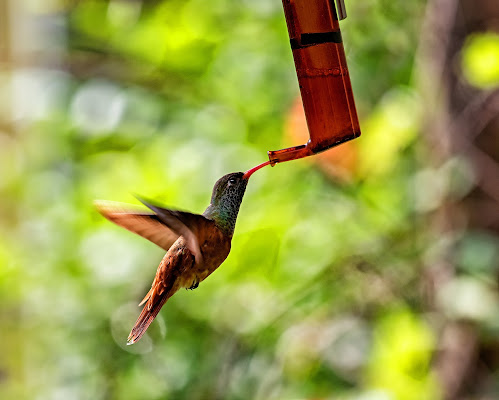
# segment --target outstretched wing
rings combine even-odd
[[[171,229],[175,233],[184,237],[187,247],[192,253],[195,256],[196,264],[201,264],[203,260],[200,244],[203,240],[204,234],[210,229],[214,228],[214,222],[201,215],[187,212],[167,209],[153,204],[148,200],[146,200],[139,198],[137,199],[153,211],[158,219],[160,221]]]
[[[105,218],[126,229],[141,236],[157,245],[167,251],[180,235],[173,230],[167,225],[160,220],[158,216],[151,212],[140,210],[134,210],[133,206],[121,203],[108,201],[95,201],[94,203],[97,209]]]

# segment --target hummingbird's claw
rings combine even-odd
[[[191,290],[192,290],[196,289],[199,285],[199,283],[200,283],[198,278],[196,276],[192,284],[189,288],[186,289]]]

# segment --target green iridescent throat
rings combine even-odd
[[[238,177],[238,182],[229,187],[226,186],[226,182],[218,182],[214,189],[210,204],[203,214],[206,217],[214,221],[221,230],[226,234],[231,236],[233,235],[240,206],[245,192],[247,182]]]
[[[228,202],[224,201],[217,205],[210,204],[203,214],[206,217],[213,220],[226,234],[233,235],[238,214],[240,206],[240,202],[238,203],[232,202]]]

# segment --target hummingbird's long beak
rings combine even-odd
[[[267,161],[254,167],[244,173],[243,178],[244,179],[248,180],[253,173],[262,168],[265,166],[270,164],[270,161]]]

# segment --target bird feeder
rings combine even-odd
[[[310,137],[309,141],[305,144],[285,149],[268,152],[270,165],[316,154],[359,136],[360,130],[339,24],[339,20],[346,18],[344,0],[336,0],[337,9],[333,0],[282,0],[300,89]]]

